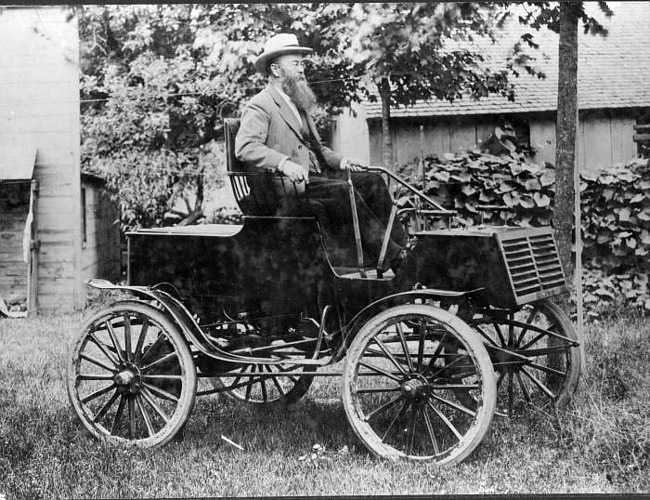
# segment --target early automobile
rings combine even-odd
[[[421,222],[429,217],[454,215],[383,167],[368,167],[398,183],[420,201],[405,214],[394,207],[389,224],[411,219],[409,251],[398,270],[381,273],[383,254],[377,262],[369,262],[360,243],[356,218],[345,243],[325,234],[315,218],[278,210],[287,200],[300,205],[302,195],[278,178],[257,178],[233,157],[232,146],[238,121],[225,121],[227,159],[232,187],[244,215],[242,225],[204,225],[142,229],[128,233],[128,284],[115,284],[96,278],[88,284],[99,289],[125,291],[128,296],[89,317],[72,347],[68,362],[68,391],[71,403],[88,431],[104,441],[148,447],[162,445],[172,439],[189,419],[196,396],[218,392],[258,405],[287,404],[304,396],[321,368],[343,361],[341,370],[326,370],[328,376],[340,375],[343,405],[352,430],[369,450],[380,457],[431,461],[439,465],[456,463],[468,457],[485,436],[495,414],[510,415],[532,405],[564,405],[577,385],[581,364],[578,340],[569,318],[549,299],[568,289],[551,229],[496,226],[429,229]]]

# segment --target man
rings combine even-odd
[[[235,143],[235,156],[249,167],[280,173],[299,186],[303,186],[313,211],[329,235],[351,225],[352,215],[346,171],[351,170],[363,247],[372,258],[378,259],[392,204],[390,193],[379,175],[364,172],[360,161],[344,157],[323,145],[309,113],[317,102],[304,76],[304,56],[312,52],[310,48],[300,46],[294,34],[282,33],[269,38],[262,53],[255,62],[256,70],[268,78],[268,86],[253,98],[244,109]],[[393,226],[382,270],[395,269],[400,263],[406,236],[398,220]]]

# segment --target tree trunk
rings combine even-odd
[[[388,79],[384,77],[378,84],[378,88],[381,100],[382,108],[382,137],[383,141],[382,154],[382,166],[390,171],[394,171],[393,162],[393,149],[390,124],[390,85]]]
[[[574,215],[576,152],[576,144],[578,109],[578,85],[577,81],[578,63],[578,22],[582,3],[560,2],[558,102],[557,107],[556,138],[556,155],[555,159],[556,171],[555,200],[552,220],[561,261],[568,279],[572,278],[574,269],[572,258],[572,234]]]

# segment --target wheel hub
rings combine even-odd
[[[425,382],[421,380],[417,379],[411,379],[401,384],[400,389],[401,394],[406,398],[410,400],[417,401],[421,401],[425,399],[428,395],[430,391],[429,385]]]
[[[137,371],[127,368],[125,368],[117,373],[114,378],[114,382],[118,389],[118,391],[131,393],[135,393],[139,392],[140,388],[140,378],[136,372]]]

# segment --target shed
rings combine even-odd
[[[485,44],[479,47],[488,61],[502,61],[521,35],[528,31],[533,33],[539,47],[536,66],[545,73],[546,79],[538,79],[525,74],[514,80],[516,87],[516,100],[511,102],[504,98],[493,96],[478,100],[460,99],[452,103],[445,101],[420,102],[413,106],[390,109],[395,163],[402,164],[412,161],[421,154],[445,154],[471,149],[490,138],[496,126],[509,121],[537,152],[530,158],[537,163],[555,162],[555,126],[557,103],[558,61],[558,35],[545,28],[538,31],[527,29],[519,24],[515,16],[505,25],[497,44]],[[615,15],[608,19],[600,13],[596,4],[588,4],[586,8],[610,31],[606,37],[579,33],[579,58],[578,91],[579,121],[577,161],[581,170],[605,167],[625,162],[637,155],[639,145],[634,141],[635,125],[650,121],[650,87],[647,82],[650,74],[650,2],[607,2]],[[364,157],[374,164],[380,164],[382,156],[381,119],[381,104],[365,102],[357,110],[357,117],[342,116],[336,124],[333,144],[347,154]]]
[[[0,299],[27,302],[30,312],[61,310],[82,307],[85,302],[84,278],[91,276],[119,278],[119,227],[110,223],[116,219],[101,192],[101,183],[95,179],[82,181],[80,170],[80,146],[79,39],[77,21],[66,7],[5,7],[0,10],[0,31],[3,35],[3,45],[0,51]]]

